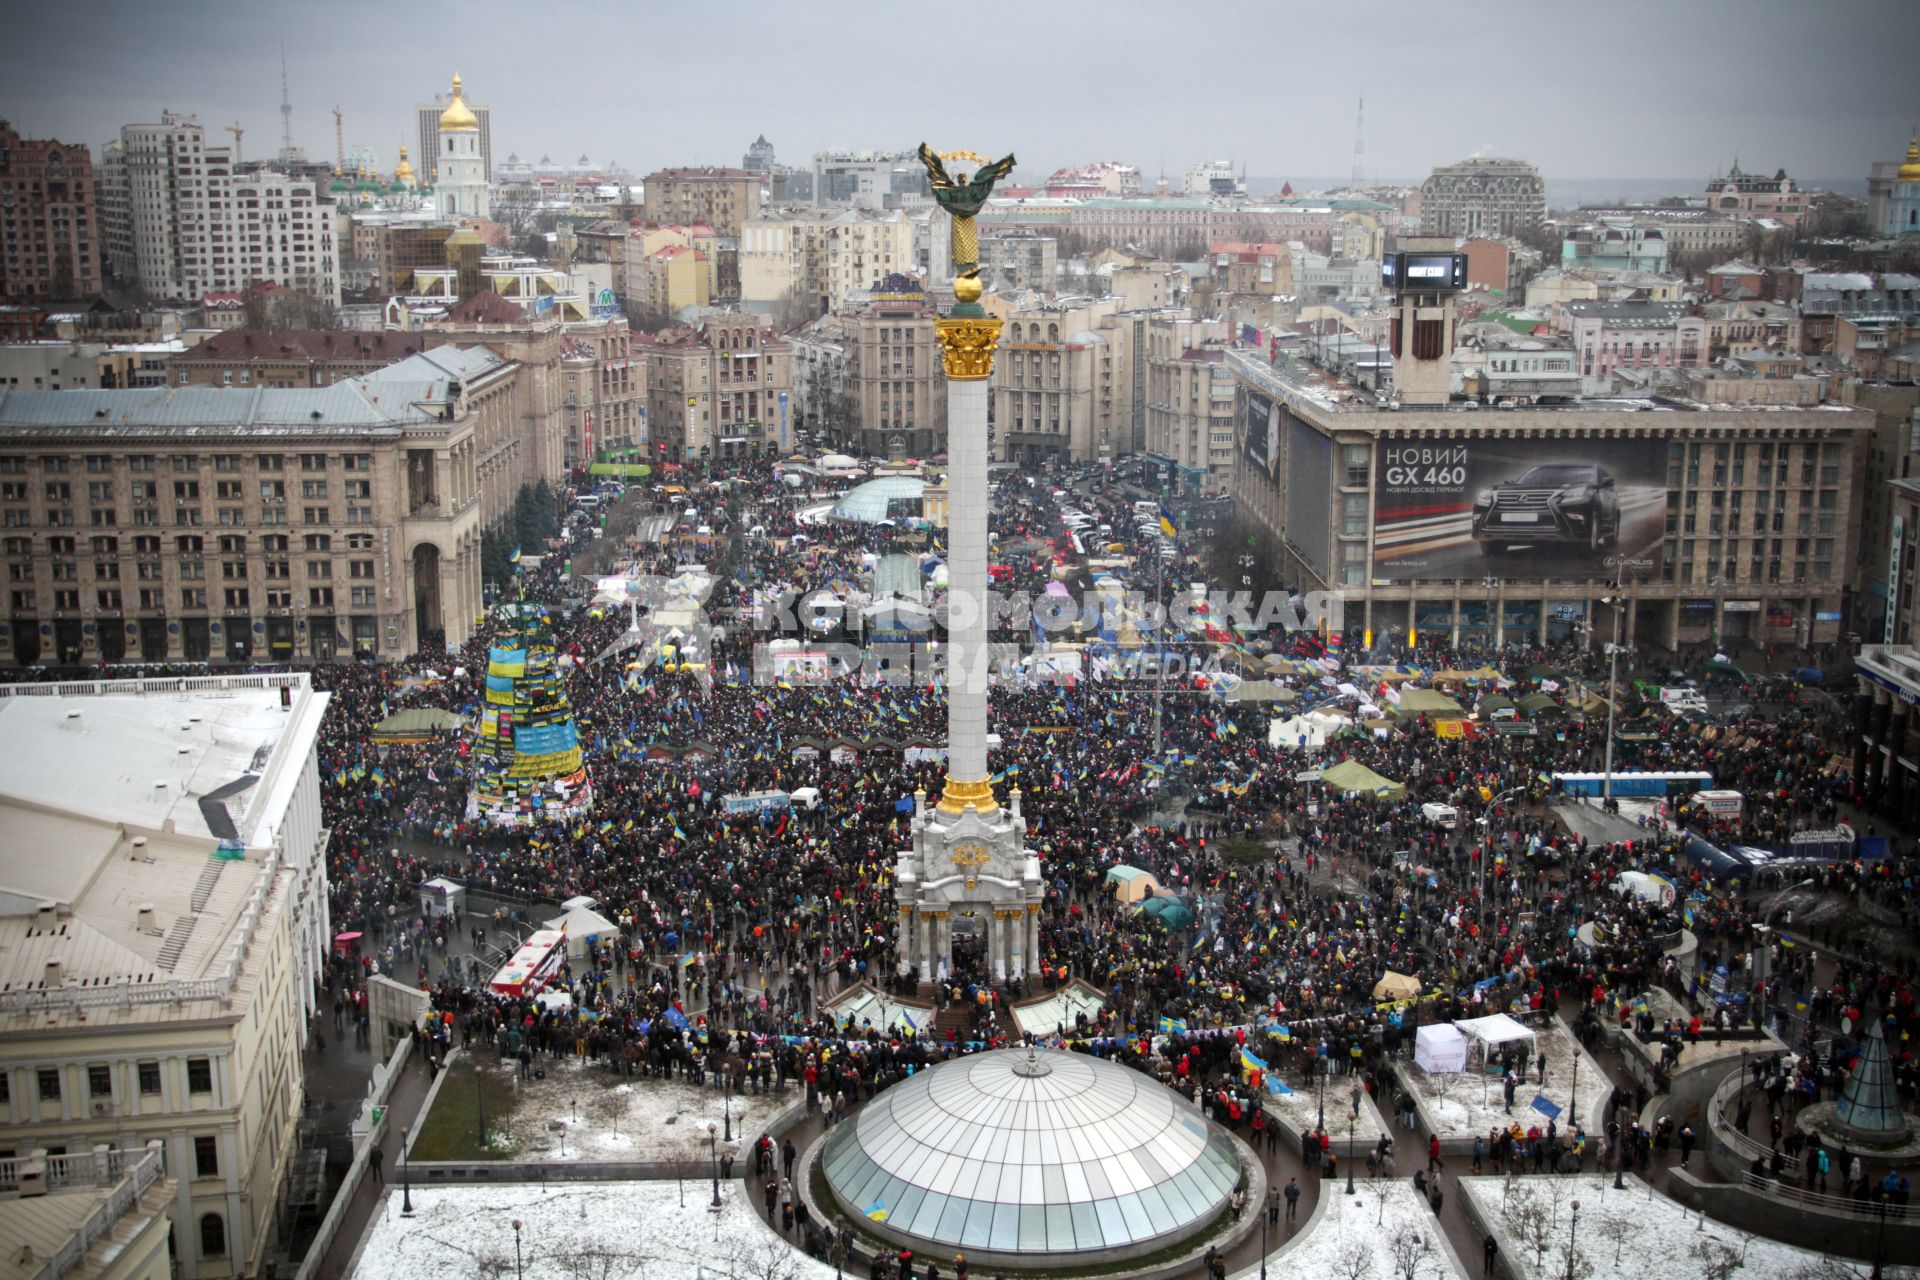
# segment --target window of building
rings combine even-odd
[[[217,1137],[209,1135],[194,1136],[195,1177],[215,1177],[219,1175],[218,1146]]]
[[[187,1061],[187,1079],[190,1093],[212,1093],[212,1084],[211,1060],[207,1058],[192,1058]]]
[[[223,1217],[216,1213],[210,1213],[202,1216],[199,1223],[200,1245],[201,1256],[205,1258],[220,1257],[226,1255],[226,1237]]]
[[[94,1098],[110,1097],[112,1093],[112,1084],[111,1069],[104,1065],[93,1065],[88,1067],[89,1089],[90,1096]]]
[[[44,1102],[58,1101],[61,1095],[60,1072],[54,1068],[40,1068],[37,1072],[37,1091],[39,1100]]]

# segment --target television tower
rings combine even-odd
[[[1364,147],[1364,96],[1358,102],[1351,182],[1354,187],[1364,186],[1365,178]]]
[[[283,143],[282,154],[283,158],[290,156],[294,149],[291,134],[291,114],[292,110],[290,102],[284,44],[284,37],[281,42],[282,100],[280,108],[283,124]]]

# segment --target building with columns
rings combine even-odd
[[[317,661],[405,655],[439,632],[451,648],[463,643],[481,606],[481,529],[506,515],[522,482],[539,474],[518,397],[522,368],[484,347],[443,347],[323,388],[234,390],[196,386],[104,391],[0,391],[0,546],[10,580],[0,608],[0,665],[145,661]]]
[[[1855,723],[1860,743],[1853,756],[1854,784],[1884,812],[1893,816],[1899,830],[1911,830],[1920,818],[1920,745],[1920,651],[1911,643],[1910,625],[1885,643],[1862,645],[1854,663],[1859,686],[1855,706]],[[1892,637],[1896,628],[1890,623],[1887,630]],[[1912,569],[1905,574],[1911,583]]]
[[[128,1175],[150,1142],[164,1151],[166,1185],[171,1192],[173,1274],[191,1280],[265,1275],[276,1243],[280,1192],[297,1148],[304,1087],[304,1050],[318,1010],[319,981],[332,938],[316,741],[329,696],[314,690],[306,673],[0,687],[0,822],[13,836],[0,851],[0,1158],[14,1191],[36,1152],[51,1183],[68,1160],[89,1159]],[[143,1236],[119,1235],[131,1261],[148,1255]],[[100,1274],[143,1277],[153,1272],[116,1270]]]

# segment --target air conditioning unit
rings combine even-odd
[[[92,1113],[96,1116],[105,1116],[109,1114],[111,1109],[111,1103],[107,1100],[95,1100],[92,1104]]]

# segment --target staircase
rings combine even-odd
[[[975,1018],[973,1009],[964,1003],[956,1003],[939,1010],[932,1023],[933,1035],[936,1042],[946,1042],[951,1031],[955,1039],[963,1041],[972,1038]]]
[[[191,910],[196,914],[204,910],[219,879],[227,863],[224,859],[210,858],[195,887],[191,897]]]
[[[156,958],[156,966],[163,971],[171,972],[176,966],[197,922],[198,916],[189,914],[177,918],[173,923]]]

